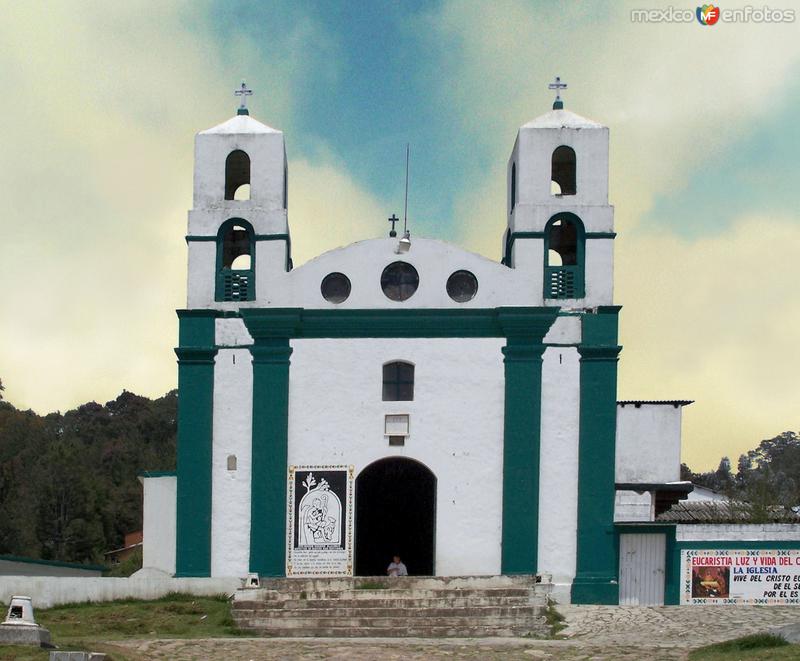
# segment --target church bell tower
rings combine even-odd
[[[529,275],[528,281],[546,305],[586,308],[613,304],[613,207],[608,204],[608,128],[564,109],[559,91],[567,86],[557,78],[549,87],[558,92],[552,110],[520,127],[508,164],[507,178],[508,194],[507,216],[508,222],[503,248],[503,262],[509,267],[526,271]]]
[[[190,213],[187,239],[189,253],[188,308],[228,308],[267,298],[282,274],[291,269],[290,245],[287,215],[287,165],[283,133],[251,118],[244,99],[251,93],[244,84],[236,93],[243,99],[237,115],[219,125],[196,134],[193,207]]]

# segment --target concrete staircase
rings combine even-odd
[[[259,588],[243,588],[235,594],[232,612],[238,627],[255,635],[281,637],[436,637],[545,636],[548,632],[544,615],[550,585],[537,583],[534,576],[496,576],[492,577],[372,577],[317,579],[265,579]]]

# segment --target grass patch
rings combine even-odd
[[[556,638],[560,631],[566,628],[565,618],[555,607],[554,602],[548,601],[545,611],[545,615],[546,623],[550,629],[550,637]]]
[[[139,658],[129,651],[110,642],[100,643],[96,642],[130,639],[228,637],[241,635],[232,618],[230,604],[226,596],[204,597],[173,593],[156,600],[123,600],[111,602],[68,604],[46,609],[36,609],[36,621],[50,631],[52,643],[62,650],[105,652],[109,661],[132,661]],[[46,661],[49,657],[49,651],[31,646],[11,645],[0,647],[0,658],[4,661]]]
[[[355,589],[360,590],[367,590],[388,589],[389,587],[387,584],[375,581],[364,581],[355,585]]]
[[[690,661],[719,661],[735,659],[739,661],[747,661],[761,659],[773,659],[777,661],[792,660],[800,660],[800,645],[791,645],[781,637],[771,634],[764,633],[751,635],[702,647],[693,651],[689,655]]]

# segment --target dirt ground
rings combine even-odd
[[[343,661],[436,661],[441,659],[478,661],[546,659],[556,661],[671,661],[684,659],[692,648],[753,633],[762,632],[781,625],[800,621],[800,609],[792,607],[699,607],[695,606],[648,608],[636,607],[565,606],[558,609],[566,616],[567,627],[559,640],[511,639],[289,639],[243,638],[180,640],[117,641],[107,646],[110,652],[115,647],[126,657],[146,661],[204,661],[214,659],[230,661],[326,660]]]

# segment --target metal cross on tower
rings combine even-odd
[[[251,89],[247,88],[246,83],[243,81],[240,88],[234,92],[235,96],[241,96],[241,102],[240,106],[237,111],[237,115],[249,115],[249,112],[247,108],[247,96],[251,96],[253,93]]]
[[[562,83],[560,77],[556,75],[554,83],[548,83],[548,89],[556,90],[556,98],[553,104],[553,109],[563,109],[563,102],[560,96],[560,91],[567,88],[567,83]]]
[[[396,237],[397,233],[395,229],[395,225],[399,220],[400,219],[395,216],[397,215],[393,213],[392,217],[388,218],[388,220],[392,225],[391,232],[390,230],[389,236],[392,238]]]

